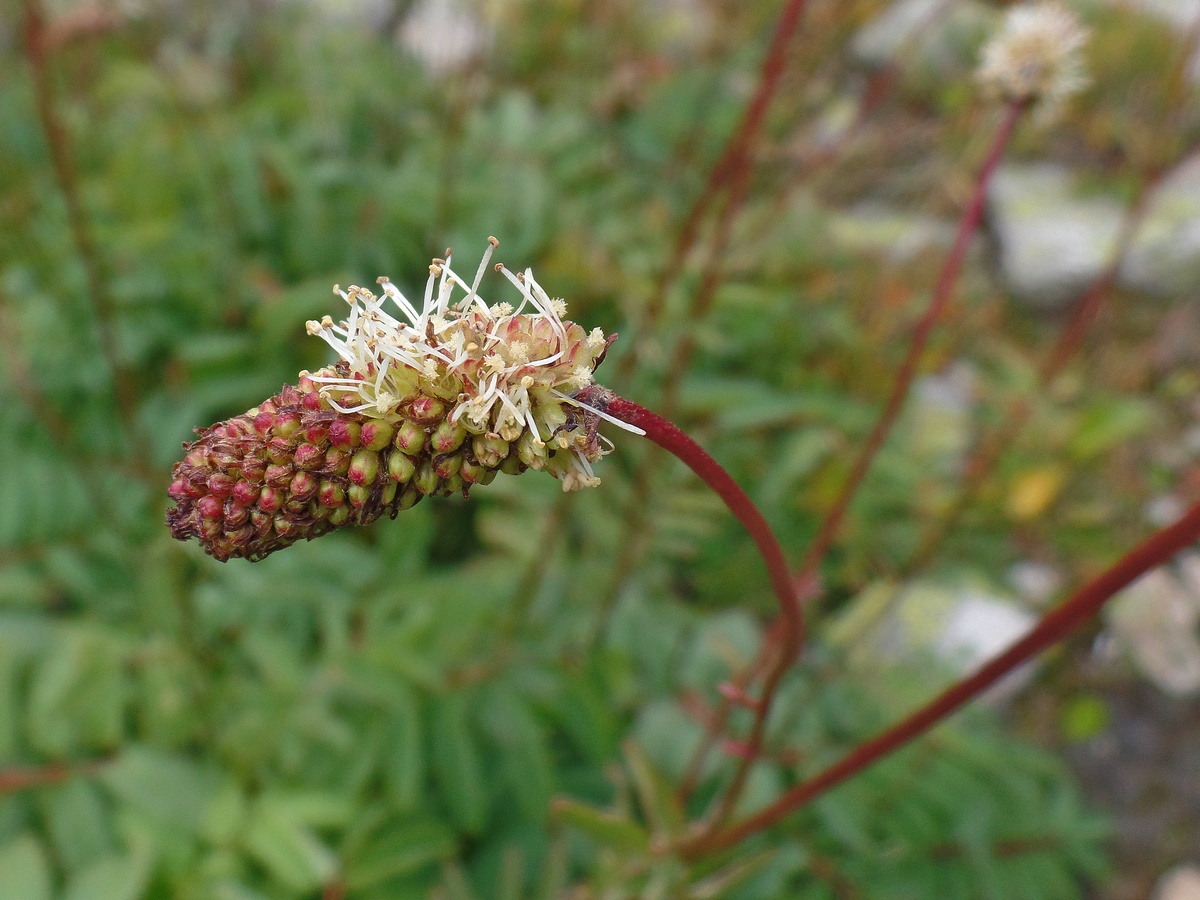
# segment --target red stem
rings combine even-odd
[[[783,631],[775,643],[776,657],[766,676],[749,736],[744,745],[744,753],[729,785],[723,793],[709,824],[712,829],[720,827],[731,813],[745,785],[751,768],[760,755],[768,717],[777,689],[803,643],[805,630],[802,607],[783,552],[769,525],[751,500],[726,471],[701,447],[672,423],[654,413],[603,388],[595,387],[581,392],[581,399],[626,422],[644,429],[647,438],[682,461],[720,496],[753,538],[765,563],[779,604]]]
[[[22,790],[58,784],[77,775],[89,776],[98,773],[109,761],[104,759],[74,763],[55,763],[37,767],[14,768],[0,771],[0,796]]]
[[[829,550],[850,505],[880,449],[897,421],[916,374],[919,363],[933,330],[947,306],[973,236],[982,218],[989,183],[1003,155],[1018,121],[1027,104],[1013,103],[1008,106],[977,178],[972,196],[960,220],[954,243],[939,276],[927,308],[917,325],[881,415],[858,455],[845,484],[824,519],[798,570],[797,583],[805,584],[814,577],[820,564]]]
[[[955,240],[932,293],[929,305],[917,325],[885,406],[869,437],[862,447],[845,484],[823,521],[816,537],[806,552],[795,577],[796,590],[806,597],[816,594],[816,576],[852,501],[883,444],[897,421],[933,329],[941,317],[951,296],[972,238],[982,218],[988,186],[1026,104],[1014,103],[1008,106],[977,178],[971,199],[961,218]],[[792,659],[785,653],[766,669],[762,696],[752,724],[748,747],[755,753],[760,746],[776,690]],[[752,752],[743,757],[730,788],[723,798],[713,822],[719,825],[731,811],[755,758]],[[690,791],[716,734],[710,731],[710,736],[694,756],[680,791]],[[766,666],[761,657],[738,682],[741,687]],[[726,700],[718,709],[713,720],[723,726],[728,717],[729,705]],[[772,628],[763,651],[775,647],[778,640],[777,628]]]
[[[753,539],[766,565],[785,626],[784,643],[791,653],[802,644],[804,635],[803,615],[783,551],[765,519],[747,495],[714,458],[675,425],[643,407],[598,386],[592,386],[580,392],[579,399],[645,431],[649,440],[678,458],[717,493],[742,524]]]
[[[131,430],[136,416],[136,403],[129,374],[121,363],[116,332],[116,313],[88,216],[83,204],[80,180],[71,152],[68,132],[57,112],[53,81],[49,59],[53,29],[47,22],[40,0],[24,0],[25,20],[25,51],[30,69],[36,111],[47,146],[52,171],[65,204],[69,229],[83,270],[99,336],[99,345],[113,381],[113,396],[123,424]]]
[[[710,172],[704,188],[687,213],[671,254],[646,305],[641,331],[648,332],[653,330],[663,310],[666,293],[681,271],[685,260],[699,233],[701,221],[721,189],[730,179],[746,166],[750,147],[761,128],[770,104],[776,93],[786,65],[788,47],[798,28],[807,0],[789,0],[776,24],[772,41],[762,65],[755,94],[749,102],[737,127],[727,141],[720,156]],[[622,369],[621,375],[629,374]]]
[[[731,847],[749,836],[771,826],[805,804],[910,741],[970,701],[1007,674],[1068,635],[1097,613],[1112,596],[1151,569],[1167,562],[1178,552],[1200,539],[1200,503],[1195,504],[1176,523],[1159,530],[1045,616],[1032,631],[969,677],[959,682],[896,725],[853,750],[847,756],[814,777],[789,790],[762,811],[723,832],[684,843],[678,849],[685,857],[696,858]]]

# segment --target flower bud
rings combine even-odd
[[[389,476],[397,483],[407,483],[412,477],[417,466],[406,454],[396,451],[389,455],[387,466]]]
[[[447,454],[434,457],[434,470],[440,479],[448,479],[458,474],[463,461],[463,455],[460,453],[456,454]]]
[[[440,453],[452,452],[461,446],[467,435],[466,429],[460,425],[451,423],[448,419],[444,419],[435,429],[430,438],[430,444],[434,451]]]
[[[397,431],[394,440],[394,447],[413,457],[422,450],[425,445],[428,435],[424,428],[412,421],[405,421]]]
[[[427,458],[423,460],[416,470],[413,483],[422,494],[427,495],[434,493],[437,489],[440,480],[433,466],[432,461]]]
[[[378,451],[388,446],[395,431],[394,427],[385,421],[372,419],[364,423],[361,428],[361,442],[364,447],[373,451]]]
[[[494,468],[499,465],[508,455],[510,447],[509,443],[493,433],[476,436],[472,442],[472,449],[476,458],[480,464],[486,467]]]
[[[368,487],[374,483],[379,474],[380,468],[380,458],[378,453],[365,449],[359,449],[351,459],[347,475],[352,484]]]
[[[296,468],[309,471],[314,471],[321,468],[325,463],[325,454],[321,447],[311,443],[302,443],[295,450],[293,461]]]
[[[421,425],[433,425],[441,421],[446,412],[446,406],[444,402],[435,398],[423,396],[419,396],[410,403],[409,419]]]
[[[331,423],[328,429],[328,436],[334,447],[341,449],[353,449],[359,446],[361,427],[359,423],[342,419],[337,419]]]

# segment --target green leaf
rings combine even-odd
[[[105,857],[82,871],[68,883],[63,900],[136,900],[143,896],[151,871],[149,852],[139,852],[127,855]]]
[[[425,775],[425,759],[422,724],[418,702],[413,691],[402,684],[391,697],[392,717],[389,725],[384,764],[385,777],[389,795],[398,811],[405,812],[415,810],[420,802]]]
[[[497,742],[499,763],[523,817],[532,821],[541,821],[545,819],[554,785],[553,767],[541,727],[527,705],[503,686],[497,685],[495,689],[488,691],[480,713],[483,724],[489,735]]]
[[[488,799],[478,747],[470,728],[465,695],[460,692],[444,696],[435,702],[431,732],[433,773],[452,818],[457,826],[468,833],[479,834],[485,823],[488,806]]]
[[[600,809],[568,797],[555,798],[552,808],[553,817],[558,821],[574,827],[595,840],[603,846],[622,852],[638,853],[645,852],[649,845],[649,835],[641,825],[621,815]]]
[[[111,811],[94,785],[80,778],[75,778],[62,785],[40,792],[49,831],[57,857],[69,872],[81,869],[115,849],[111,828]]]
[[[198,833],[209,806],[215,798],[219,784],[219,776],[179,756],[164,753],[148,747],[131,745],[103,772],[102,781],[115,796],[151,817],[191,833]]]
[[[337,859],[333,852],[307,827],[287,814],[287,810],[273,803],[268,798],[255,803],[243,839],[246,850],[283,885],[297,891],[312,891],[325,883],[337,870]]]
[[[0,848],[0,897],[16,900],[51,900],[51,879],[49,866],[43,846],[33,837],[26,834]]]
[[[432,864],[453,857],[456,847],[455,836],[449,828],[437,822],[420,822],[389,827],[373,839],[346,863],[345,876],[347,888],[352,891],[362,890],[394,878],[413,874]]]
[[[1069,445],[1070,452],[1077,460],[1086,461],[1136,436],[1151,426],[1155,419],[1155,410],[1151,403],[1142,398],[1122,397],[1104,399],[1093,404],[1082,417]]]

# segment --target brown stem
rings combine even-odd
[[[1195,504],[1176,523],[1159,530],[1045,616],[1025,637],[896,725],[859,746],[824,771],[793,788],[758,813],[724,831],[684,842],[677,849],[684,857],[695,859],[732,846],[753,834],[774,825],[784,817],[910,741],[970,701],[1019,666],[1066,637],[1095,615],[1111,597],[1146,572],[1169,561],[1174,555],[1200,539],[1200,503]]]
[[[973,194],[960,220],[953,246],[938,277],[928,306],[917,324],[885,405],[872,431],[860,449],[845,483],[823,521],[798,570],[797,581],[804,584],[816,577],[819,567],[829,550],[851,503],[882,446],[898,419],[932,332],[948,304],[972,238],[982,218],[988,185],[1003,156],[1016,125],[1028,105],[1021,103],[1010,103],[997,130],[975,183]]]
[[[1090,329],[1112,288],[1139,226],[1145,215],[1154,185],[1143,184],[1123,220],[1114,254],[1105,269],[1079,300],[1054,344],[1040,365],[1034,392],[1017,398],[1007,405],[999,423],[980,438],[964,464],[962,484],[950,507],[922,531],[912,555],[893,576],[898,582],[910,578],[932,562],[941,546],[958,525],[962,517],[973,505],[991,472],[1027,422],[1034,409],[1033,398],[1044,394],[1053,384],[1082,346]]]
[[[785,556],[769,525],[751,500],[726,471],[705,451],[671,422],[603,388],[591,388],[581,399],[628,423],[642,428],[650,440],[682,461],[718,494],[751,535],[766,565],[780,609],[781,633],[775,647],[776,655],[768,672],[755,711],[755,719],[740,763],[728,788],[723,793],[710,827],[718,827],[731,812],[744,786],[751,768],[760,755],[769,711],[780,683],[803,643],[805,630],[802,609]]]
[[[768,108],[777,91],[787,60],[787,51],[801,21],[807,0],[788,0],[776,24],[771,44],[763,61],[755,93],[709,174],[704,188],[687,213],[669,258],[644,306],[638,334],[651,333],[657,325],[665,308],[666,295],[681,273],[688,254],[695,244],[703,219],[722,188],[739,172],[748,167],[749,150],[761,128]],[[635,361],[635,353],[622,358],[617,375],[618,382],[628,376]]]
[[[898,418],[915,377],[918,365],[933,329],[941,317],[951,296],[972,238],[982,218],[988,186],[1026,105],[1014,102],[1008,106],[977,178],[973,194],[961,218],[954,243],[935,285],[929,305],[918,323],[881,415],[858,456],[844,486],[823,521],[798,570],[795,581],[799,589],[807,593],[852,501],[874,460]],[[776,689],[791,660],[785,654],[769,665],[762,659],[736,683],[742,688],[756,672],[766,669],[763,692],[755,712],[748,745],[753,752],[760,747]],[[729,790],[723,797],[713,822],[720,823],[731,811],[738,798],[756,754],[752,752],[743,756]],[[711,748],[717,733],[713,732],[694,757],[683,785],[690,788]],[[723,728],[731,710],[727,701],[716,712],[713,719]],[[778,644],[774,629],[764,645],[764,653],[771,653]]]
[[[1080,350],[1111,291],[1153,200],[1171,165],[1156,163],[1143,173],[1134,197],[1121,221],[1113,252],[1106,267],[1075,304],[1068,320],[1038,369],[1035,395],[1043,393],[1052,385]],[[1033,412],[1033,396],[1023,396],[1008,404],[998,425],[980,438],[965,463],[962,485],[950,508],[934,522],[924,528],[918,540],[916,549],[894,576],[898,581],[910,578],[930,564],[965,512],[972,507],[988,476]],[[1180,117],[1186,108],[1188,66],[1200,43],[1200,15],[1196,16],[1177,55],[1168,86],[1168,111],[1160,132],[1169,139],[1178,131]],[[1188,158],[1195,148],[1189,146],[1177,154],[1177,159]]]
[[[648,439],[680,460],[717,493],[742,524],[753,539],[765,563],[785,627],[783,641],[790,655],[804,642],[803,614],[791,580],[789,568],[781,546],[762,514],[738,484],[710,454],[672,423],[647,409],[600,386],[590,386],[579,394],[581,400],[627,423],[642,429]]]
[[[18,791],[57,784],[79,775],[88,776],[97,774],[110,760],[100,759],[76,763],[55,763],[37,767],[11,768],[0,772],[0,796]]]
[[[116,316],[106,279],[101,270],[100,260],[89,219],[83,205],[79,179],[70,150],[70,138],[56,110],[53,82],[48,59],[52,34],[39,0],[23,0],[25,15],[25,51],[30,68],[37,114],[47,145],[54,176],[65,203],[70,231],[83,270],[99,333],[100,349],[109,369],[113,384],[113,394],[121,419],[127,428],[132,427],[136,412],[131,380],[120,360],[115,329]]]

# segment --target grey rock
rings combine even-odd
[[[1128,286],[1151,294],[1170,298],[1186,296],[1200,289],[1200,154],[1185,160],[1165,178],[1156,191],[1145,219],[1138,231],[1135,241],[1121,273],[1121,281]]]
[[[1123,213],[1123,206],[1110,198],[1081,198],[1073,192],[1073,178],[1067,169],[1051,164],[1002,167],[993,177],[988,196],[991,232],[994,239],[1001,276],[1008,290],[1019,300],[1033,308],[1054,308],[1063,306],[1084,290],[1103,271],[1114,251]]]
[[[863,671],[876,672],[898,664],[916,664],[933,659],[941,663],[949,674],[966,675],[1022,637],[1036,622],[1036,617],[1017,601],[983,589],[960,585],[951,586],[918,581],[898,589],[893,585],[879,584],[862,592],[839,617],[829,633],[831,640],[847,648],[850,663]],[[989,699],[998,700],[1010,695],[1032,676],[1037,662],[1030,662],[1014,671],[988,692]]]
[[[1181,555],[1176,566],[1164,566],[1149,572],[1114,599],[1108,610],[1108,623],[1115,637],[1128,653],[1140,673],[1165,692],[1182,697],[1200,696],[1200,553],[1190,552]]]
[[[1099,277],[1112,258],[1126,208],[1114,198],[1082,195],[1073,172],[1057,164],[1008,165],[997,172],[989,189],[990,228],[1002,279],[1012,295],[1031,308],[1058,308],[1080,295]],[[1118,281],[1124,287],[1167,299],[1184,298],[1200,290],[1200,155],[1183,162],[1160,184],[1122,265]]]
[[[1151,900],[1200,900],[1200,865],[1193,863],[1181,863],[1168,870],[1157,882]]]
[[[859,30],[851,41],[851,51],[861,63],[872,66],[883,66],[916,52],[917,61],[924,67],[934,71],[945,72],[973,64],[978,43],[996,21],[996,13],[985,4],[972,0],[897,0]]]

